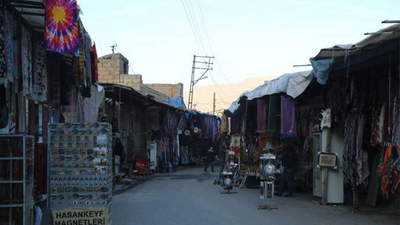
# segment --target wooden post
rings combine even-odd
[[[328,183],[328,168],[324,168],[324,174],[323,185],[322,202],[323,205],[327,205]],[[331,128],[328,128],[327,139],[326,149],[326,153],[330,153],[330,149],[331,135]]]

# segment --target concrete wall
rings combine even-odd
[[[153,89],[154,90],[162,93],[173,98],[182,97],[183,97],[183,85],[182,83],[178,83],[176,84],[144,84],[147,86]]]
[[[183,96],[183,83],[173,84],[143,84],[142,75],[138,74],[130,75],[132,74],[125,74],[124,68],[129,62],[123,55],[119,53],[114,53],[116,54],[111,54],[100,57],[98,62],[99,80],[100,83],[107,83],[118,84],[128,86],[134,88],[142,93],[147,94],[154,96],[155,100],[164,104],[168,104],[168,96],[175,98],[179,96]]]
[[[168,104],[168,96],[151,88],[150,88],[146,85],[141,84],[141,90],[140,88],[141,93],[148,94],[154,96],[154,99],[159,102],[166,104]]]
[[[139,90],[140,86],[143,82],[142,81],[142,77],[140,74],[132,75],[125,73],[124,67],[129,67],[129,62],[120,52],[115,54],[110,54],[99,58],[98,64],[99,80],[100,83],[111,83],[124,85],[132,87]]]

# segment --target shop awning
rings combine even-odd
[[[362,40],[355,44],[336,45],[332,47],[328,48],[321,49],[319,53],[314,57],[310,59],[313,69],[314,69],[317,80],[320,84],[325,84],[328,78],[328,76],[333,64],[338,61],[338,58],[346,63],[348,58],[353,55],[359,54],[375,48],[379,47],[392,41],[400,37],[400,24],[396,24],[391,26],[387,27],[376,32],[370,33],[368,37]]]
[[[45,18],[45,8],[44,4],[42,0],[9,0],[5,2],[17,10],[18,15],[19,13],[34,30],[43,32],[44,30]]]
[[[251,91],[247,91],[242,94],[237,100],[232,103],[229,109],[230,112],[233,113],[238,109],[240,105],[240,100],[245,96],[247,100],[251,100],[265,96],[280,93],[285,93],[290,96],[294,98],[298,97],[307,88],[314,76],[314,72],[311,70],[308,71],[304,71],[292,73],[287,73],[275,79],[268,81],[264,84],[258,87]]]

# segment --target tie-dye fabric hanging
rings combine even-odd
[[[81,39],[79,35],[79,30],[78,15],[79,11],[76,0],[45,0],[46,14],[46,28],[45,30],[46,34],[47,50],[60,53],[73,53],[77,51],[81,45]]]

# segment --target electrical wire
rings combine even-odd
[[[205,51],[202,47],[195,31],[194,25],[192,24],[191,17],[190,17],[187,9],[186,8],[185,1],[183,0],[181,0],[183,8],[184,8],[186,16],[188,21],[194,37],[200,51],[203,55],[205,52]]]
[[[217,91],[218,93],[218,89],[219,89],[221,90],[221,91],[225,96],[226,97],[227,97],[226,93],[223,91],[215,81],[211,72],[210,71],[210,76],[216,87],[218,88]]]
[[[191,6],[187,8],[189,8],[189,13],[192,17],[192,21],[194,22],[195,28],[197,30],[198,36],[202,46],[206,51],[205,53],[207,56],[208,51],[206,45],[205,47],[205,43],[201,34],[202,34],[199,28],[198,22],[197,21],[197,17],[195,12],[193,8],[192,2],[193,1],[189,0],[189,4],[187,5]]]
[[[208,32],[204,17],[201,5],[200,6],[200,2],[201,1],[197,0],[198,5],[201,17],[203,23],[203,27],[205,32],[206,40],[208,43],[208,45],[210,49],[212,55],[214,55],[211,43]]]

